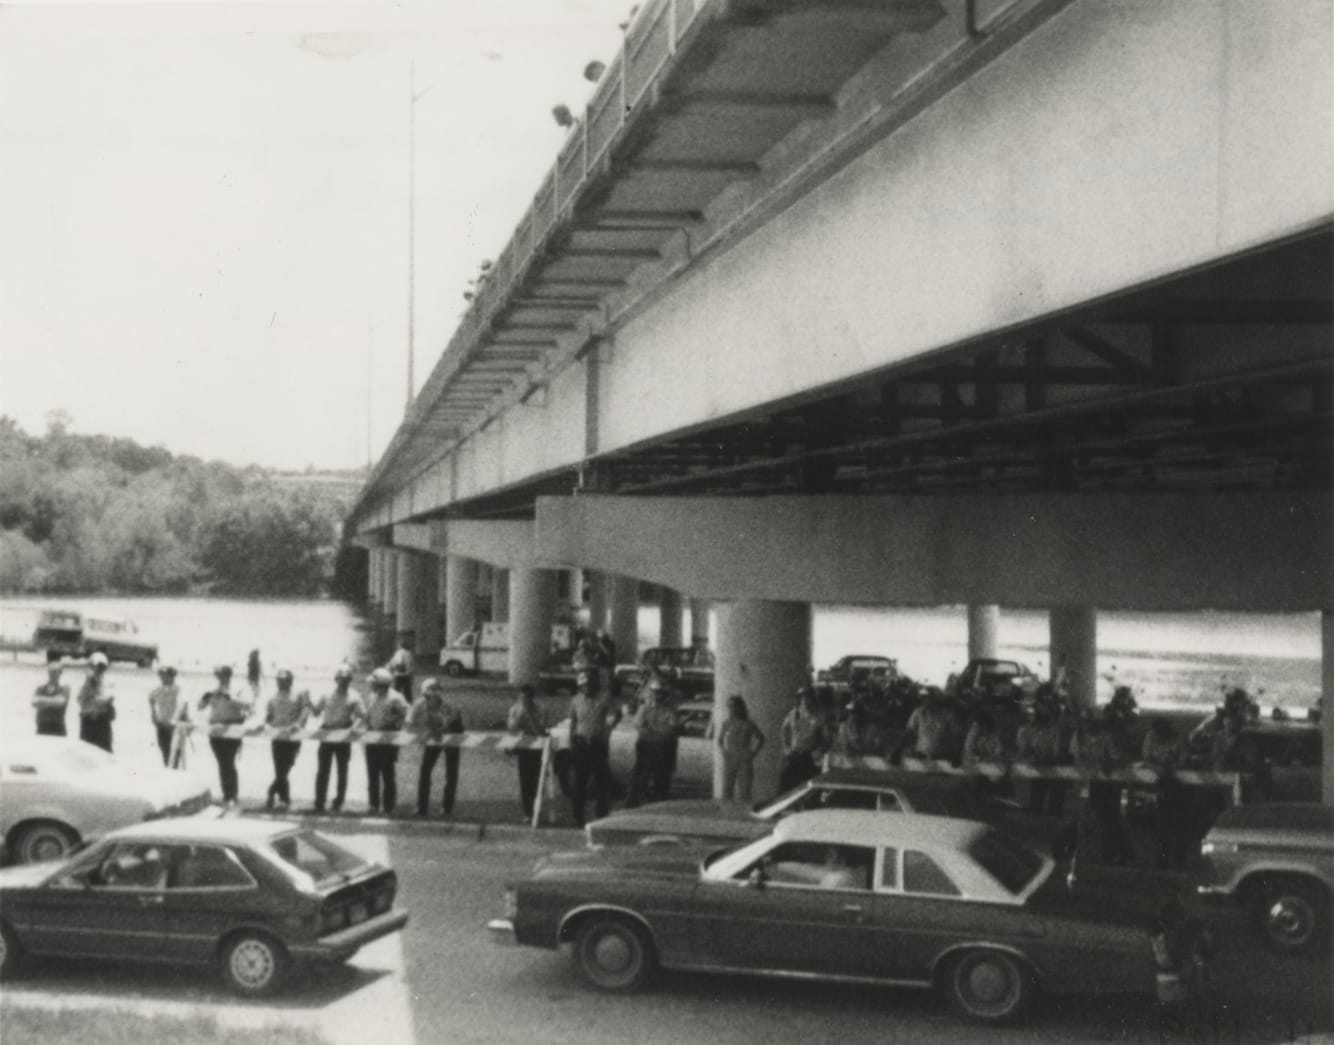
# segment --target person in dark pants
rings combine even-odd
[[[66,715],[71,696],[69,687],[61,684],[62,664],[57,660],[48,664],[48,680],[35,690],[32,702],[36,717],[36,731],[38,735],[67,736]]]
[[[584,827],[588,783],[592,781],[595,813],[600,819],[609,813],[610,770],[609,761],[609,734],[620,719],[620,713],[605,696],[593,697],[591,678],[586,672],[576,677],[577,692],[571,703],[569,737],[571,769],[573,778],[571,801],[575,823]]]
[[[780,735],[783,753],[778,791],[785,792],[798,786],[819,773],[819,760],[827,744],[828,738],[824,717],[817,708],[814,693],[809,687],[802,687],[797,693],[797,703],[788,713],[781,724]]]
[[[207,713],[207,722],[210,727],[234,726],[243,723],[249,712],[249,707],[231,692],[232,667],[224,664],[215,669],[216,684],[214,689],[204,694],[199,704],[200,711]],[[225,804],[235,805],[239,797],[239,782],[236,763],[241,744],[241,738],[210,735],[209,742],[218,766],[222,797]]]
[[[399,748],[393,743],[367,743],[363,746],[368,779],[368,799],[370,811],[393,815],[396,804],[396,766]],[[385,668],[375,669],[370,678],[371,691],[366,707],[367,729],[374,732],[396,732],[402,729],[407,717],[409,705],[401,693],[392,689],[393,677]]]
[[[652,800],[664,800],[669,796],[671,776],[674,770],[677,748],[677,722],[676,715],[661,680],[654,677],[645,690],[645,702],[635,715],[636,739],[636,754],[626,808],[637,807],[645,794]]]
[[[526,742],[534,742],[547,735],[546,723],[540,710],[536,705],[534,688],[530,685],[521,685],[518,691],[518,698],[508,711],[507,724],[508,733]],[[540,781],[542,751],[539,746],[516,747],[513,752],[517,765],[521,805],[525,819],[530,821],[533,815],[537,792]]]
[[[358,696],[351,692],[352,668],[344,662],[335,672],[335,690],[310,706],[310,715],[322,730],[350,730],[364,720],[364,710]],[[335,812],[340,811],[345,800],[351,744],[346,741],[332,741],[324,740],[318,746],[314,812],[325,811],[331,769],[336,769],[336,787],[334,800],[330,808]]]
[[[276,730],[294,730],[303,725],[309,709],[308,693],[294,695],[292,690],[294,679],[292,672],[282,668],[276,675],[277,690],[265,709],[266,726]],[[271,752],[274,769],[274,778],[267,791],[266,808],[273,809],[276,802],[288,807],[291,803],[289,775],[301,747],[300,740],[284,739],[272,739]]]
[[[170,665],[161,665],[158,670],[160,685],[149,693],[150,712],[155,728],[157,741],[164,765],[171,768],[172,750],[175,742],[178,725],[188,720],[188,702],[182,698],[179,687],[176,683],[177,669]],[[180,761],[180,752],[177,748],[176,761]]]
[[[459,710],[444,701],[444,684],[438,679],[431,678],[422,686],[421,699],[412,706],[407,725],[424,742],[418,779],[416,815],[423,817],[429,815],[429,795],[432,772],[444,751],[444,781],[442,799],[442,813],[446,816],[452,815],[456,796],[461,749],[456,746],[442,746],[441,742],[447,734],[461,734],[464,730],[463,719]]]
[[[80,739],[111,752],[113,745],[112,723],[115,717],[114,698],[105,682],[105,676],[109,662],[105,655],[99,652],[93,654],[89,661],[90,673],[85,679],[78,696],[80,720]]]

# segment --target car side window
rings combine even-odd
[[[699,738],[705,737],[709,730],[710,718],[710,712],[689,711],[681,714],[678,723],[678,732],[680,736]]]
[[[141,843],[123,842],[113,846],[90,876],[89,883],[95,886],[119,889],[161,889],[165,887],[169,865],[165,848],[155,843]]]
[[[253,879],[230,849],[220,846],[184,846],[180,851],[170,885],[172,889],[244,888],[255,884]]]
[[[876,810],[878,803],[878,796],[876,791],[850,788],[826,788],[820,790],[820,806],[824,808],[862,810]]]
[[[870,847],[809,842],[792,842],[780,845],[769,851],[759,864],[767,881],[774,884],[842,890],[869,890],[875,851]],[[748,877],[756,868],[747,868],[739,877]]]
[[[908,893],[954,896],[958,896],[962,893],[945,872],[927,855],[918,851],[908,850],[904,852],[903,867],[903,892]]]

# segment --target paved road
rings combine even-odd
[[[365,949],[349,966],[301,978],[284,997],[258,1005],[235,1000],[204,973],[77,965],[48,966],[5,990],[2,1004],[99,1006],[155,1012],[203,1011],[245,1026],[316,1025],[332,1045],[412,1045],[416,1043],[626,1043],[649,1045],[810,1042],[883,1043],[888,1039],[947,1045],[983,1039],[982,1030],[953,1016],[938,999],[927,993],[669,973],[648,991],[629,997],[601,995],[585,988],[565,954],[497,945],[484,926],[499,911],[504,878],[523,873],[545,848],[578,846],[579,835],[558,829],[534,835],[515,827],[492,827],[481,840],[474,826],[401,826],[380,836],[350,822],[337,826],[350,845],[390,859],[400,874],[402,900],[413,920],[401,936]],[[1242,924],[1231,918],[1221,921],[1215,983],[1207,999],[1179,1014],[1164,1014],[1143,999],[1083,997],[1044,1003],[1022,1027],[985,1032],[985,1041],[1001,1045],[1075,1041],[1223,1045],[1257,1042],[1328,1041],[1334,1024],[1330,961],[1278,957],[1263,949]]]

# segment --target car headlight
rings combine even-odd
[[[1200,852],[1202,856],[1229,854],[1235,853],[1239,851],[1240,847],[1237,843],[1232,843],[1212,841],[1206,841],[1202,843]]]

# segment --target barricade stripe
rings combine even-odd
[[[181,724],[177,729],[183,733],[200,733],[206,736],[246,740],[285,740],[401,746],[450,747],[509,750],[524,749],[541,749],[548,742],[546,737],[518,736],[500,732],[473,731],[431,738],[408,731],[382,731],[347,729],[330,729],[233,725],[207,725]]]
[[[1156,771],[1143,767],[1133,767],[1097,773],[1070,766],[1039,767],[1020,763],[982,763],[961,767],[946,761],[906,758],[896,763],[884,757],[831,753],[825,756],[825,768],[857,768],[871,770],[893,770],[967,776],[984,776],[990,779],[1009,777],[1026,780],[1043,779],[1119,781],[1152,785],[1159,782],[1160,776]],[[1241,774],[1198,770],[1177,770],[1172,773],[1172,778],[1184,784],[1212,787],[1238,787]]]

